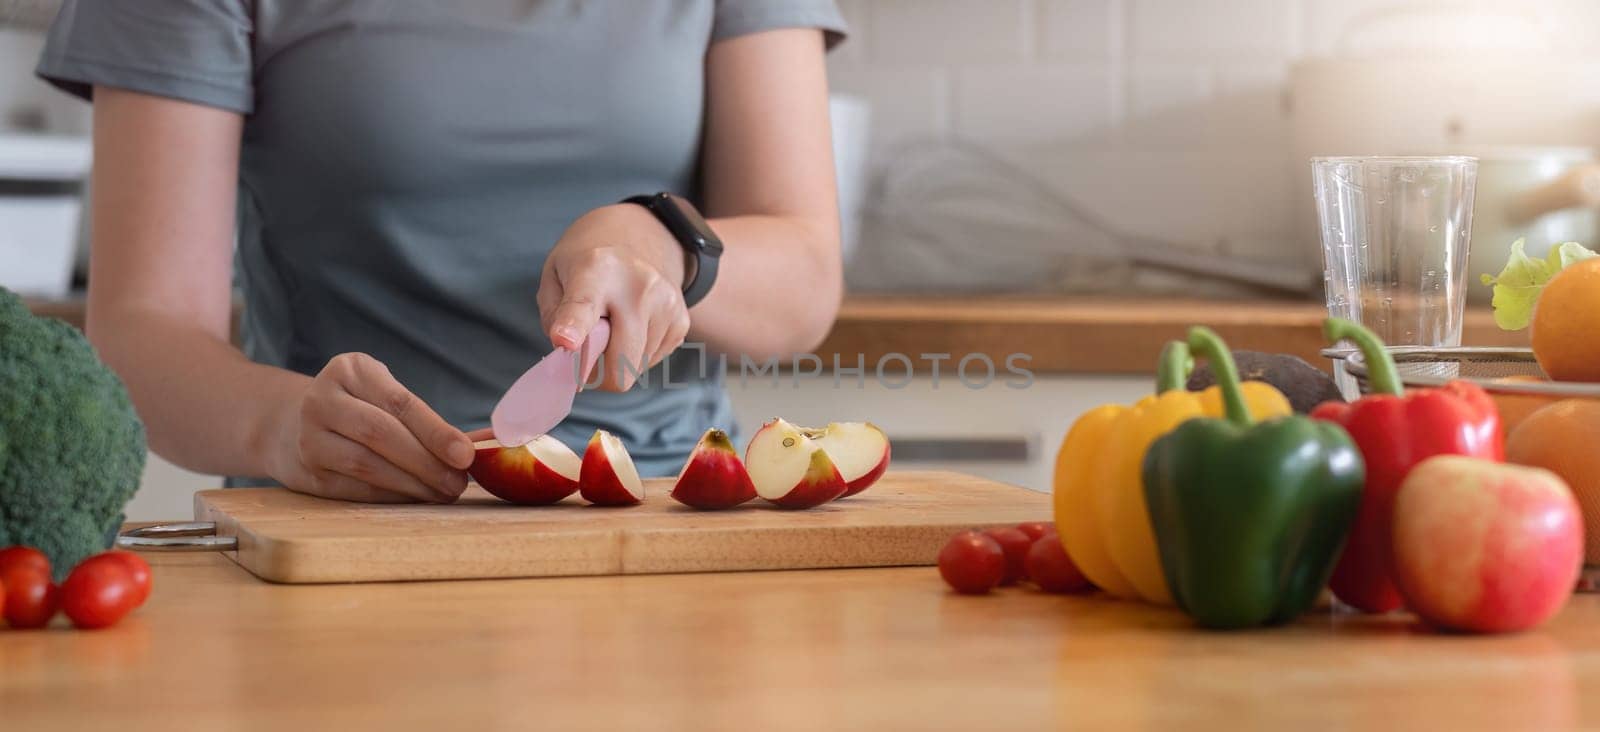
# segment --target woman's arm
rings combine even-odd
[[[628,388],[632,381],[619,364],[654,364],[689,336],[718,352],[764,358],[808,350],[821,341],[833,324],[843,290],[837,206],[822,33],[811,29],[784,29],[741,36],[713,44],[706,58],[707,108],[703,156],[704,214],[725,245],[717,280],[709,295],[686,314],[680,292],[684,275],[683,250],[644,208],[626,204],[598,208],[573,223],[547,260],[538,298],[544,325],[557,345],[576,349],[598,318],[609,314],[613,323],[605,389]]]
[[[358,500],[437,500],[459,496],[471,450],[468,440],[393,380],[380,363],[359,355],[338,356],[315,378],[250,362],[230,342],[233,229],[242,118],[232,112],[106,87],[95,87],[92,233],[87,332],[103,359],[122,377],[147,428],[152,449],[182,466],[205,473],[270,476],[296,489]]]
[[[87,333],[103,358],[123,377],[148,428],[152,449],[180,464],[206,473],[264,475],[271,412],[306,387],[307,377],[251,363],[230,344],[233,227],[241,119],[238,114],[101,87],[95,91],[94,164],[91,186],[93,246],[90,267]]]
[[[843,289],[837,201],[822,33],[812,29],[785,29],[737,37],[712,45],[706,60],[707,113],[703,168],[705,215],[726,246],[717,281],[708,296],[691,310],[691,337],[720,352],[784,356],[815,347],[828,334],[836,316]]]

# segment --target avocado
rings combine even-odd
[[[1293,355],[1239,350],[1232,352],[1241,380],[1255,380],[1265,382],[1280,390],[1288,399],[1296,413],[1305,414],[1319,404],[1328,401],[1344,401],[1343,395],[1329,374]],[[1186,386],[1190,391],[1200,391],[1216,383],[1208,364],[1202,362],[1192,372]]]

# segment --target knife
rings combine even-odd
[[[609,342],[609,321],[603,317],[595,325],[581,347],[581,358],[574,358],[574,351],[558,347],[535,364],[516,380],[495,406],[491,415],[491,428],[496,440],[507,446],[522,445],[547,432],[558,424],[570,413],[576,392],[581,388],[580,379],[589,373]]]

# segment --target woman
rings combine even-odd
[[[823,52],[843,35],[833,0],[475,0],[463,3],[281,0],[67,0],[54,24],[37,73],[95,104],[88,336],[127,383],[158,454],[195,471],[272,479],[306,493],[359,501],[451,501],[461,494],[473,451],[463,428],[483,427],[498,396],[551,346],[577,348],[601,316],[612,324],[603,390],[579,393],[571,416],[552,434],[577,447],[598,427],[622,436],[644,474],[673,474],[704,430],[733,420],[720,375],[682,342],[759,359],[810,349],[830,328],[842,287]],[[715,262],[668,229],[658,211],[624,199],[665,191],[687,197],[681,216],[702,217],[726,249]],[[243,294],[242,353],[229,340],[234,276]],[[715,263],[713,287],[694,280]],[[636,385],[640,363],[656,369]]]

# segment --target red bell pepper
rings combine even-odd
[[[1340,601],[1366,612],[1387,612],[1401,607],[1403,601],[1392,579],[1392,509],[1399,486],[1414,465],[1437,454],[1456,454],[1503,462],[1504,448],[1497,408],[1489,395],[1480,387],[1468,381],[1451,381],[1441,388],[1404,391],[1392,357],[1374,333],[1349,320],[1328,318],[1323,331],[1330,344],[1348,338],[1357,344],[1364,356],[1371,394],[1351,403],[1327,402],[1313,409],[1311,417],[1337,423],[1348,431],[1365,459],[1367,474],[1359,513],[1329,584]]]

